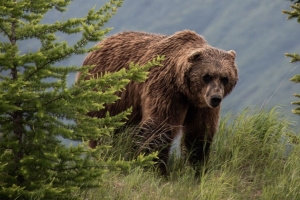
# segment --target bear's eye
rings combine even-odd
[[[222,77],[221,80],[222,83],[225,87],[227,85],[229,81],[227,77]]]
[[[212,79],[212,77],[208,74],[207,74],[202,77],[202,78],[205,83],[209,83]]]

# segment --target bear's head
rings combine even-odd
[[[164,65],[165,65],[164,77],[171,76],[165,80],[171,80],[172,84],[175,84],[174,88],[182,94],[196,107],[204,107],[217,108],[220,106],[221,102],[234,88],[238,80],[238,71],[235,62],[236,53],[232,50],[230,51],[226,51],[210,46],[202,36],[193,31],[187,30],[183,30],[163,39],[154,45],[144,57],[147,58],[151,55],[151,57],[159,55],[165,55]],[[165,86],[169,86],[169,84],[165,84]]]
[[[186,60],[186,64],[183,70],[182,77],[182,92],[189,100],[194,106],[199,107],[203,107],[218,108],[220,105],[222,100],[232,91],[236,84],[238,80],[238,71],[235,62],[236,53],[232,50],[228,51],[224,51],[204,44],[201,48],[197,48],[192,50],[185,55]]]

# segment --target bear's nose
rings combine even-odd
[[[213,95],[211,98],[211,103],[210,103],[213,108],[214,108],[218,107],[221,101],[222,101],[222,97],[218,95]]]

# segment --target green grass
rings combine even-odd
[[[188,163],[186,158],[181,159],[168,177],[161,176],[154,167],[143,168],[139,167],[133,168],[126,172],[110,172],[104,175],[103,180],[105,180],[102,187],[89,191],[88,199],[155,199],[159,200],[178,199],[211,199],[211,200],[222,199],[300,199],[300,138],[293,132],[293,128],[288,120],[279,114],[278,108],[267,112],[263,111],[254,112],[247,110],[236,116],[228,115],[221,119],[218,132],[213,142],[209,160],[200,170],[200,178],[195,178],[195,170]],[[126,133],[121,135],[113,140],[114,146],[110,151],[105,154],[109,159],[131,159],[134,154],[131,150],[131,134]]]

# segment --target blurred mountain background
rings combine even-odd
[[[299,100],[293,97],[293,93],[299,93],[300,86],[289,81],[292,76],[300,73],[300,63],[290,64],[290,58],[285,58],[284,53],[300,53],[300,25],[294,20],[286,20],[286,16],[280,12],[289,8],[292,2],[285,0],[249,0],[245,1],[235,0],[189,0],[185,1],[175,0],[126,0],[106,26],[115,28],[108,35],[127,30],[132,30],[166,34],[170,35],[177,31],[185,29],[193,30],[204,36],[210,45],[227,50],[235,50],[237,54],[236,62],[239,69],[239,81],[235,89],[225,100],[222,106],[223,114],[229,111],[233,113],[240,112],[247,107],[256,108],[270,108],[276,105],[283,107],[284,114],[288,116],[294,121],[299,121],[299,116],[293,115],[290,110],[294,108],[290,102]],[[49,13],[45,16],[44,23],[51,23],[75,17],[83,17],[93,7],[99,8],[107,0],[74,0],[70,5],[67,12],[61,14],[55,11]],[[74,56],[64,61],[60,64],[81,66],[84,56]],[[79,36],[70,36],[61,34],[59,39],[74,43]],[[36,49],[35,41],[23,43],[24,51]],[[69,76],[69,84],[74,84],[75,74]]]

